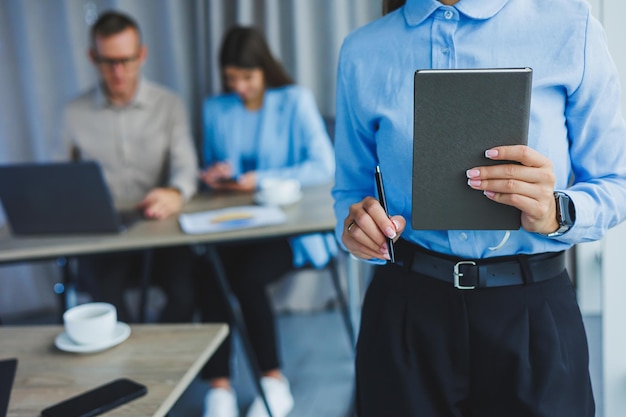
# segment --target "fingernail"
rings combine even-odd
[[[495,196],[495,193],[490,191],[485,190],[483,193],[484,193],[484,195],[491,199]]]
[[[480,170],[476,169],[470,169],[466,171],[466,174],[467,178],[471,178],[478,177],[480,174]]]
[[[468,179],[467,184],[470,186],[480,186],[480,185],[482,181],[480,180],[472,179]]]
[[[498,150],[492,149],[490,149],[485,151],[485,157],[489,158],[493,158],[498,156]]]
[[[396,237],[396,231],[391,227],[386,227],[384,231],[387,237],[392,239]]]
[[[396,220],[392,220],[393,224],[394,223],[396,230],[397,231],[400,227],[400,225],[398,221]]]

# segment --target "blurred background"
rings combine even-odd
[[[274,54],[285,66],[297,83],[312,90],[322,114],[331,118],[334,114],[335,75],[338,54],[343,39],[349,32],[381,15],[381,0],[69,0],[0,0],[0,163],[43,161],[64,157],[60,144],[60,124],[64,103],[97,83],[97,74],[88,58],[90,26],[104,10],[115,9],[128,13],[138,21],[148,52],[148,58],[143,69],[144,76],[174,91],[184,100],[191,120],[195,140],[199,144],[201,136],[200,107],[204,97],[221,91],[217,59],[219,45],[226,30],[234,24],[255,25],[263,30]],[[0,267],[0,315],[6,317],[54,308],[57,300],[50,288],[60,279],[57,266],[53,262]],[[316,304],[325,302],[327,280],[306,280],[310,285],[297,291],[319,296]],[[290,291],[284,288],[280,292],[284,299]],[[301,299],[303,308],[311,303]],[[0,224],[5,221],[0,210]]]
[[[254,24],[263,30],[275,55],[282,61],[296,82],[312,90],[323,116],[334,117],[335,72],[338,54],[343,39],[349,32],[381,15],[381,0],[0,0],[0,163],[49,160],[58,157],[60,118],[64,103],[97,81],[96,73],[87,58],[89,26],[103,10],[118,9],[136,17],[150,52],[143,72],[146,77],[175,91],[186,103],[197,143],[201,136],[199,113],[202,98],[220,91],[217,57],[218,48],[225,30],[233,24]],[[602,241],[577,246],[575,252],[575,274],[580,305],[590,333],[594,386],[599,404],[597,416],[616,417],[623,415],[626,403],[626,329],[624,325],[626,284],[622,271],[623,249],[626,245],[626,225],[622,224],[610,232]],[[34,316],[58,308],[57,299],[52,288],[60,279],[58,266],[51,262],[0,266],[0,315],[4,318]],[[589,0],[593,13],[605,26],[609,46],[621,76],[622,85],[626,85],[626,29],[622,23],[626,12],[626,3],[621,0]],[[294,287],[289,281],[276,291],[278,305],[286,309],[314,309],[326,306],[332,293],[327,280],[307,280]],[[5,221],[0,210],[0,225]]]

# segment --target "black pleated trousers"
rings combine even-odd
[[[573,288],[566,271],[551,280],[524,285],[468,290],[458,290],[448,283],[414,273],[395,265],[387,265],[377,269],[365,296],[356,360],[358,417],[593,417],[595,409],[588,368],[588,350],[585,331]]]

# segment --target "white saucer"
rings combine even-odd
[[[258,204],[263,205],[278,206],[282,206],[292,204],[298,201],[302,198],[302,192],[298,190],[298,192],[278,198],[272,198],[268,199],[264,197],[262,193],[258,192],[254,194],[254,201]]]
[[[86,353],[93,353],[103,351],[119,344],[128,338],[131,332],[130,326],[128,324],[121,322],[117,322],[111,339],[105,342],[90,345],[78,344],[71,340],[68,335],[64,332],[58,335],[55,339],[54,343],[57,348],[63,351],[69,352]]]

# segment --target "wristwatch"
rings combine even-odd
[[[555,190],[554,195],[556,206],[556,218],[559,228],[555,231],[544,235],[548,237],[559,237],[568,231],[574,224],[576,218],[576,214],[574,204],[570,197],[566,194]]]

